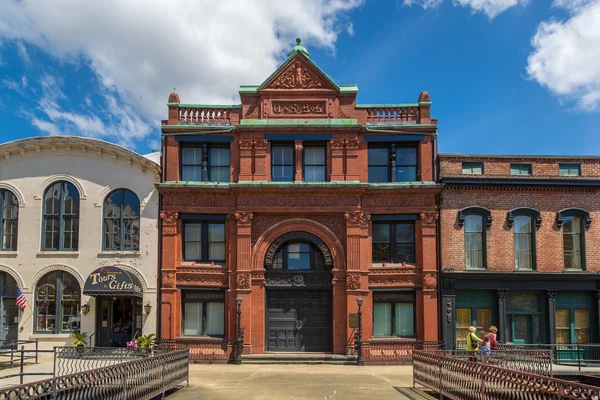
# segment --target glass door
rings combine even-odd
[[[106,297],[98,297],[97,300],[97,340],[96,344],[100,347],[112,347],[112,298]]]

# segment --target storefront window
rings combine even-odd
[[[69,273],[62,271],[56,271],[48,274],[41,278],[37,285],[36,294],[36,331],[40,332],[55,333],[78,331],[80,328],[80,312],[81,290],[78,281]]]
[[[222,292],[195,292],[192,291],[184,293],[183,302],[183,336],[199,336],[224,337],[224,320],[225,312]]]
[[[414,296],[412,292],[409,293],[374,293],[373,330],[373,336],[378,337],[415,337],[415,317]]]

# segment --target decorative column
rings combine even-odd
[[[249,137],[244,137],[239,139],[239,181],[252,181],[253,158],[252,157],[253,139]]]
[[[176,282],[177,262],[179,251],[178,242],[178,228],[179,214],[175,211],[161,211],[160,216],[162,223],[162,237],[161,282],[161,298],[160,311],[161,317],[160,338],[171,339],[179,335],[181,322],[179,317],[180,313],[175,312],[179,307],[180,302],[177,295]]]
[[[362,241],[368,239],[370,213],[364,212],[360,210],[345,213],[346,225],[346,238],[347,242],[346,249],[346,292],[345,296],[347,311],[349,313],[358,313],[357,297],[363,297],[363,313],[368,316],[372,316],[372,298],[368,289],[368,275],[369,263],[363,262],[367,252],[361,249],[369,248],[362,243]],[[351,354],[354,350],[354,338],[355,330],[349,326],[349,321],[346,315],[336,317],[335,312],[341,307],[335,307],[336,301],[341,301],[337,291],[338,287],[334,287],[334,321],[339,320],[345,321],[346,329],[343,330],[344,337],[340,341],[334,340],[335,343],[343,343],[349,338],[347,345],[346,353]],[[363,319],[362,330],[362,338],[365,342],[370,339],[372,332],[372,319],[369,317]],[[335,348],[333,352],[337,352]]]
[[[548,313],[549,335],[549,343],[553,344],[556,343],[556,300],[557,290],[547,290],[548,308]]]
[[[442,307],[441,311],[442,323],[442,338],[446,343],[446,349],[449,350],[455,349],[457,339],[456,336],[456,305],[455,284],[455,280],[452,278],[444,278],[442,275]]]
[[[296,140],[294,144],[295,144],[295,159],[296,163],[295,168],[295,182],[301,182],[304,180],[303,177],[303,140]]]
[[[437,315],[438,301],[437,272],[437,223],[438,215],[437,211],[428,211],[420,213],[421,244],[422,280],[421,300],[420,305],[422,313],[422,336],[424,341],[438,341],[438,313]]]
[[[336,134],[334,138],[330,141],[331,155],[331,181],[344,181],[344,139]]]
[[[252,333],[251,329],[253,322],[265,317],[262,313],[258,316],[258,310],[252,311],[251,268],[251,223],[253,216],[252,212],[239,211],[228,214],[229,219],[236,222],[236,246],[237,250],[236,265],[236,297],[242,298],[241,309],[241,316],[242,314],[241,326],[244,331],[244,353],[251,354],[252,350]],[[236,301],[229,301],[232,306],[237,304]],[[237,320],[237,309],[230,314],[235,314]]]
[[[259,137],[254,139],[254,176],[253,181],[267,181],[270,174],[269,170],[270,166],[269,142],[263,137]]]
[[[346,148],[346,158],[345,162],[346,168],[346,172],[345,181],[359,181],[359,163],[357,162],[359,145],[359,139],[355,136],[356,137],[347,138],[345,142]]]
[[[498,289],[496,293],[497,293],[498,308],[498,329],[499,337],[496,339],[505,343],[509,337],[507,333],[506,320],[506,297],[508,293],[508,289]]]

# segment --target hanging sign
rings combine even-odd
[[[85,283],[83,294],[93,296],[133,296],[142,297],[142,287],[140,281],[135,275],[114,266],[106,266],[98,269],[90,274]]]

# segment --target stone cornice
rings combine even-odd
[[[149,169],[157,178],[161,169],[159,165],[137,153],[111,143],[95,139],[81,137],[67,136],[45,136],[24,139],[10,142],[0,145],[0,165],[6,165],[14,162],[32,158],[58,155],[63,156],[67,155],[100,159],[120,165],[124,164],[130,168],[137,167],[145,174]],[[49,151],[49,154],[42,154]]]

